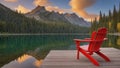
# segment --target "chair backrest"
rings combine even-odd
[[[100,48],[102,44],[107,33],[107,29],[105,28],[100,28],[100,30],[99,28],[97,32],[94,31],[91,36],[91,40],[93,40],[93,42],[90,42],[89,46],[88,51],[93,52],[99,51]]]
[[[91,40],[94,40],[96,37],[96,33],[98,32],[94,31],[93,31],[91,35]]]
[[[98,32],[94,31],[93,31],[91,35],[91,40],[95,40],[96,36],[96,33]],[[88,51],[92,51],[93,47],[93,43],[95,42],[90,42],[89,46]]]

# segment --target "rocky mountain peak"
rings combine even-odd
[[[33,17],[37,20],[41,21],[54,22],[69,22],[69,23],[81,26],[90,27],[90,23],[85,21],[84,19],[78,16],[74,13],[70,14],[71,13],[60,14],[57,12],[52,11],[52,12],[47,11],[44,6],[38,6],[30,12],[25,15],[28,17],[34,18]]]
[[[67,13],[63,14],[66,16],[71,16],[71,14]]]
[[[12,11],[10,9],[0,3],[0,9],[2,9],[6,11]]]
[[[65,16],[65,17],[70,23],[75,24],[81,26],[90,27],[92,25],[90,23],[86,21],[81,17],[78,16],[74,13],[71,14],[67,13],[63,15]]]
[[[27,14],[38,14],[42,12],[46,12],[46,10],[44,6],[37,6],[37,7]]]

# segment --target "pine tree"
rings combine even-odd
[[[117,23],[118,21],[117,16],[117,12],[115,4],[114,6],[113,15],[112,26],[111,25],[112,29],[112,32],[117,32]]]
[[[91,25],[91,32],[92,32],[97,30],[98,26],[97,18],[95,18]]]
[[[99,14],[100,17],[99,22],[102,22],[102,12],[100,10],[100,16]]]
[[[104,12],[103,17],[102,27],[105,27],[106,25],[106,17]]]
[[[109,19],[108,17],[109,20],[107,21],[111,22],[112,20],[112,14],[110,9],[109,12],[109,17],[108,15]]]
[[[118,22],[120,22],[120,4],[119,2],[119,6],[118,17]]]
[[[99,18],[99,22],[98,26],[99,28],[102,27],[103,23],[103,16],[101,10],[99,15],[100,17]]]
[[[120,4],[119,2],[119,7],[118,14],[118,18],[117,29],[119,33],[120,31]]]
[[[104,18],[103,23],[104,23],[103,26],[104,27],[108,28],[109,24],[108,16],[105,15],[105,12],[103,15],[103,20]]]

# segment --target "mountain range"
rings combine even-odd
[[[53,12],[46,11],[44,7],[39,6],[35,8],[35,9],[30,12],[26,14],[19,13],[16,11],[14,11],[12,10],[0,3],[0,33],[88,33],[89,31],[89,27],[85,27],[77,25],[72,25],[75,23],[71,24],[69,21],[73,22],[71,21],[71,17],[67,14],[60,14],[56,12],[53,11]],[[71,13],[70,15],[74,16],[74,14],[72,15]]]
[[[90,22],[85,21],[83,18],[79,17],[74,13],[71,14],[69,13],[60,14],[59,12],[55,12],[53,11],[51,12],[46,10],[44,6],[38,6],[30,12],[26,13],[25,15],[26,17],[35,18],[36,20],[40,20],[39,21],[48,23],[53,22],[63,22],[70,23],[76,25],[78,25],[84,27],[90,27],[91,26]]]

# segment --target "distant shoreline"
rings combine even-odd
[[[7,35],[5,36],[10,35],[91,35],[88,33],[0,33],[0,37],[1,36],[3,35],[4,36]],[[108,35],[113,35],[120,36],[120,33],[108,33]]]
[[[109,35],[113,35],[120,36],[120,33],[109,33]]]
[[[1,33],[0,35],[89,35],[89,33]]]

